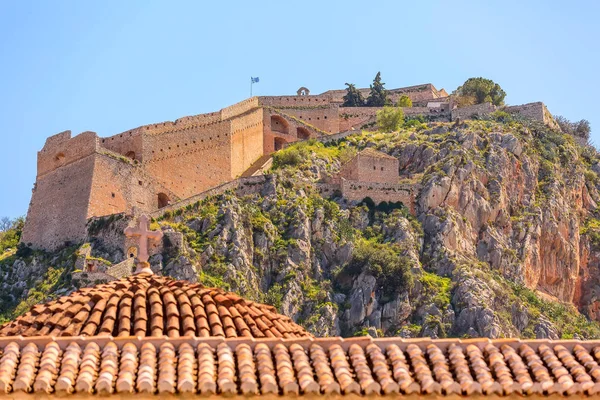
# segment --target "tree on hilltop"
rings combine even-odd
[[[400,96],[397,102],[397,106],[400,107],[412,107],[412,100],[407,95],[404,95]]]
[[[504,104],[504,99],[506,95],[505,91],[498,84],[491,80],[480,77],[476,78],[470,78],[466,81],[453,92],[453,97],[455,98],[455,102],[459,107],[464,106],[488,102],[494,105],[499,106]]]
[[[589,121],[583,119],[579,121],[573,122],[562,116],[558,115],[554,117],[563,132],[582,139],[586,142],[590,139],[591,128]]]
[[[354,84],[344,83],[347,87],[346,91],[347,91],[346,95],[343,98],[344,101],[342,105],[344,107],[357,107],[364,106],[365,101],[360,91],[356,88]]]
[[[370,93],[367,99],[366,105],[370,107],[382,107],[389,104],[388,95],[387,91],[384,86],[385,84],[381,82],[381,75],[379,71],[373,81],[373,83],[370,87]]]
[[[404,113],[401,107],[392,107],[386,106],[381,110],[377,111],[376,116],[377,125],[380,131],[387,133],[392,132],[398,131],[404,122]]]

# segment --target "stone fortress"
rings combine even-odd
[[[182,203],[220,185],[228,184],[240,177],[254,175],[268,159],[270,154],[293,142],[313,138],[323,139],[341,137],[350,132],[374,125],[377,107],[342,107],[345,90],[332,90],[312,96],[307,88],[303,87],[293,96],[268,96],[252,97],[216,112],[185,117],[176,120],[142,126],[103,139],[94,132],[84,132],[73,137],[69,130],[49,137],[38,154],[36,179],[21,241],[32,248],[51,250],[84,241],[87,233],[86,224],[91,218],[130,212],[150,213]],[[403,108],[406,116],[422,115],[431,120],[448,121],[491,113],[496,108],[489,103],[456,109],[445,90],[439,90],[430,84],[387,90],[393,103],[403,94],[413,101],[413,107]],[[506,107],[507,111],[547,123],[554,122],[543,104],[539,102],[520,106]],[[358,169],[378,158],[386,168],[384,181],[373,180],[373,184],[391,185],[389,174],[392,161],[375,154],[365,154],[354,163]],[[363,194],[351,183],[353,177],[374,175],[344,171],[348,176],[341,183],[351,198]],[[370,89],[360,89],[366,97]]]

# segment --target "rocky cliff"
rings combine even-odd
[[[417,124],[392,134],[362,132],[329,145],[305,141],[275,154],[273,171],[259,193],[241,197],[229,192],[163,216],[153,226],[166,232],[161,252],[150,259],[154,269],[160,273],[222,287],[270,304],[320,336],[357,334],[443,337],[447,336],[526,337],[600,337],[599,267],[600,255],[600,222],[597,208],[600,165],[594,149],[578,145],[571,137],[538,124],[487,120],[455,124]],[[337,192],[324,192],[324,185],[357,150],[373,147],[400,160],[399,180],[419,188],[413,215],[405,205],[393,201],[376,205],[366,197],[361,203],[345,201]],[[70,277],[74,248],[58,254],[6,255],[1,263],[4,313],[18,312],[56,290],[71,291]],[[112,221],[95,232],[92,254],[117,263],[124,256],[103,245],[103,239],[118,232],[124,222]],[[10,288],[34,270],[38,272],[14,294]],[[48,262],[59,266],[48,270]]]

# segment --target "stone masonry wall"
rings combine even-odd
[[[469,119],[476,115],[481,116],[489,114],[495,111],[495,107],[490,103],[483,103],[471,106],[453,109],[451,112],[451,116],[452,120],[456,120],[458,118],[465,119]]]
[[[94,169],[95,155],[92,154],[47,173],[37,178],[28,211],[22,237],[21,242],[38,249],[54,250],[63,246],[68,242],[79,242],[86,233],[85,227]]]
[[[219,123],[176,132],[172,132],[149,136],[145,138],[144,150],[145,168],[156,180],[173,192],[180,198],[186,198],[231,179],[231,121],[225,121]]]
[[[37,175],[41,176],[51,171],[79,160],[92,154],[98,149],[99,146],[97,134],[93,132],[84,132],[72,138],[70,131],[66,131],[48,138],[43,148],[38,152],[37,159]]]
[[[177,196],[162,185],[149,175],[141,165],[107,154],[98,154],[95,159],[89,207],[86,218],[96,217],[125,212],[130,213],[134,207],[143,212],[149,212],[158,208],[158,193],[164,193],[174,201],[178,200]]]
[[[231,139],[231,167],[230,178],[236,178],[245,171],[264,154],[263,139],[263,132],[264,128],[263,121],[263,109],[256,109],[231,121],[232,136]]]
[[[173,211],[191,205],[208,197],[218,195],[230,190],[234,190],[238,196],[243,196],[261,191],[265,182],[270,178],[266,175],[258,175],[255,176],[240,178],[230,181],[186,199],[155,211],[149,215],[153,218],[158,218],[168,212]]]
[[[308,107],[290,107],[284,108],[275,107],[280,111],[285,114],[299,119],[305,122],[306,124],[311,125],[322,131],[329,133],[336,133],[340,131],[339,117],[337,105],[328,105],[330,106]]]
[[[372,182],[350,181],[342,179],[341,184],[341,191],[344,198],[351,201],[361,201],[368,196],[377,204],[384,201],[391,202],[402,202],[410,211],[415,216],[415,202],[417,190],[414,185],[377,183]]]
[[[399,178],[399,160],[393,157],[375,157],[368,155],[364,153],[358,153],[356,157],[357,161],[357,173],[358,181],[363,181],[381,183],[389,183],[394,184],[398,182]]]

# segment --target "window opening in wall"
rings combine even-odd
[[[385,170],[383,169],[385,168],[381,167],[381,171]]]
[[[373,166],[373,170],[376,170],[376,166]]]
[[[144,183],[140,180],[139,179],[138,183],[140,186]]]
[[[111,197],[114,198],[115,198],[115,193],[113,193],[115,192],[111,193]]]
[[[64,161],[65,157],[64,153],[60,152],[55,156],[55,161],[63,163],[62,162]]]

